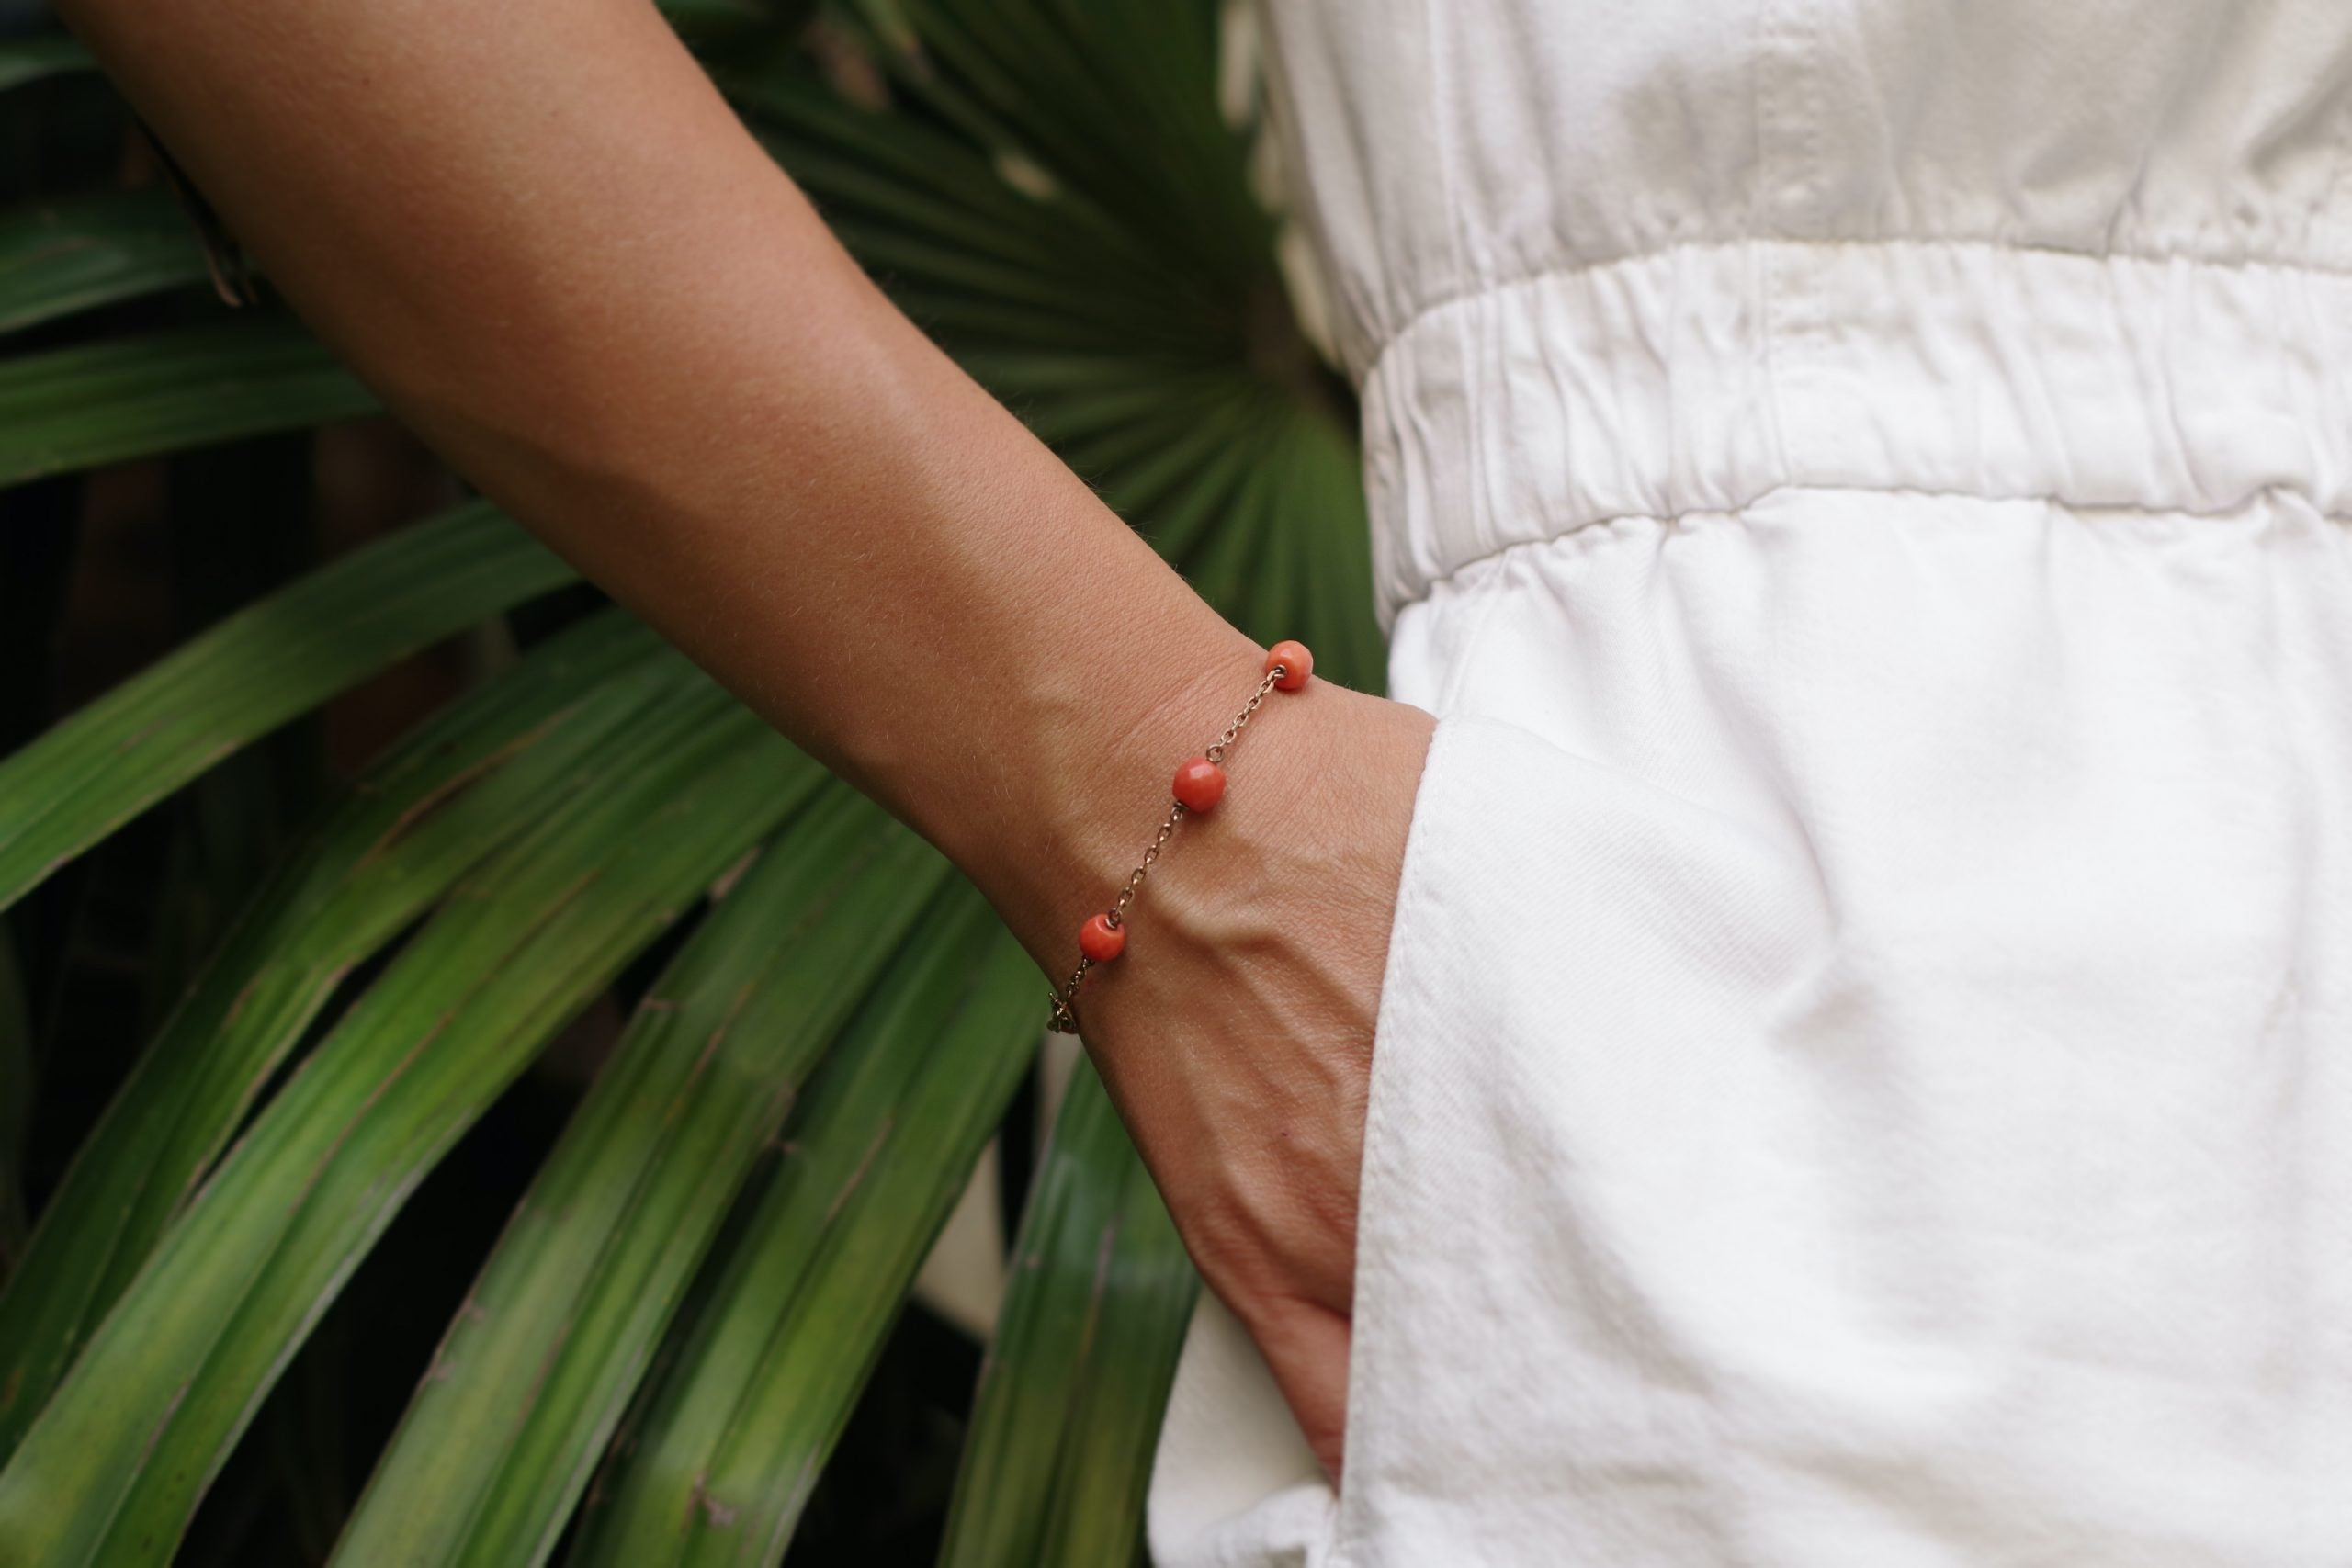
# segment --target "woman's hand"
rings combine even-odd
[[[1186,820],[1137,897],[1123,956],[1089,973],[1077,1003],[1087,1043],[1204,1279],[1251,1333],[1317,1456],[1336,1479],[1341,1463],[1359,1178],[1374,1029],[1408,823],[1434,719],[1418,708],[1316,682],[1296,694],[1274,694],[1230,757],[1230,788],[1212,815]]]

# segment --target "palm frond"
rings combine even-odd
[[[40,35],[0,41],[0,92],[47,77],[93,70],[96,63],[79,42],[64,35]]]
[[[714,1564],[778,1560],[927,1247],[951,1208],[1038,1040],[1035,968],[967,888],[960,887],[900,958],[864,1016],[830,1055],[808,1105],[789,1129],[782,1163],[699,1310],[676,1336],[669,1370],[650,1387],[586,1513],[576,1564]]]
[[[926,915],[920,897],[947,876],[944,861],[844,786],[836,785],[771,840],[641,1003],[621,1044],[521,1205],[440,1348],[338,1551],[339,1562],[537,1562],[560,1532],[728,1206],[855,1005],[872,990],[899,939],[922,917],[920,945],[956,957],[956,932],[976,924],[967,887],[952,921]]]
[[[200,326],[23,355],[0,362],[0,485],[368,413],[377,408],[375,398],[297,322],[270,316],[249,322]]]
[[[0,762],[0,909],[6,909],[64,863],[243,745],[385,666],[484,618],[572,580],[571,569],[486,505],[472,502],[385,539],[228,619]]]
[[[0,1281],[8,1278],[24,1246],[28,1222],[23,1190],[25,1142],[38,1089],[30,1021],[13,942],[6,924],[0,922]]]
[[[416,733],[362,779],[254,905],[142,1058],[81,1148],[0,1307],[0,1459],[11,1451],[105,1312],[111,1306],[347,975],[395,940],[467,874],[535,822],[557,790],[609,787],[615,777],[605,758],[628,730],[693,692],[702,678],[636,621],[614,612],[588,622],[529,656]]]
[[[607,783],[567,796],[518,842],[471,874],[240,1138],[92,1337],[0,1476],[0,1539],[28,1562],[119,1568],[167,1561],[181,1526],[287,1357],[415,1183],[557,1028],[608,985],[621,964],[686,908],[813,782],[814,767],[713,687],[673,700],[605,751]]]
[[[31,203],[0,213],[0,333],[11,332],[90,309],[204,282],[208,276],[205,258],[183,211],[164,192],[151,190],[90,193],[51,202]]]
[[[1014,1255],[1013,1280],[981,1385],[943,1557],[944,1568],[993,1568],[1012,1563],[1073,1568],[1135,1561],[1140,1542],[1144,1491],[1170,1383],[1198,1282],[1172,1225],[1091,1067],[1081,1064],[1068,1091]]]

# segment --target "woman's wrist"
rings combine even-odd
[[[1317,680],[1270,696],[1223,759],[1229,784],[1213,812],[1184,815],[1122,923],[1140,961],[1230,939],[1256,946],[1253,908],[1297,908],[1296,900],[1338,908],[1366,886],[1359,861],[1367,851],[1363,824],[1408,813],[1433,720],[1422,711]],[[1131,724],[1100,712],[1080,731],[1084,757],[1040,784],[1031,821],[1001,842],[1026,852],[958,857],[1053,981],[1064,981],[1080,954],[1080,926],[1114,904],[1170,809],[1174,771],[1214,742],[1264,675],[1266,651],[1235,634],[1155,695],[1140,699]],[[1085,980],[1089,990],[1118,987],[1125,957]],[[1386,903],[1376,910],[1347,911],[1385,930]]]
[[[1002,710],[1003,736],[970,777],[932,805],[916,807],[917,823],[978,885],[1043,967],[1057,972],[1074,961],[1077,926],[1114,897],[1168,807],[1170,779],[1177,765],[1209,744],[1257,681],[1264,652],[1184,589],[1187,602],[1096,647],[1039,661]]]

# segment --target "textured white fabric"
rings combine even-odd
[[[2352,6],[2336,0],[1267,0],[1282,111],[1363,397],[1381,615],[1393,627],[1392,691],[1442,716],[1416,806],[1374,1049],[1344,1493],[1322,1481],[1245,1337],[1212,1302],[1193,1325],[1154,1477],[1151,1543],[1163,1568],[1580,1563],[1839,1567],[2352,1564]]]

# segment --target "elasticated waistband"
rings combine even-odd
[[[2183,512],[2227,511],[2268,487],[2301,491],[2328,515],[2352,514],[2352,276],[2297,266],[2104,256],[1952,242],[1753,242],[1679,248],[1606,265],[1544,275],[1432,306],[1381,350],[1363,388],[1376,582],[1382,623],[1471,560],[1613,518],[1736,510],[1784,485],[1894,489]]]

